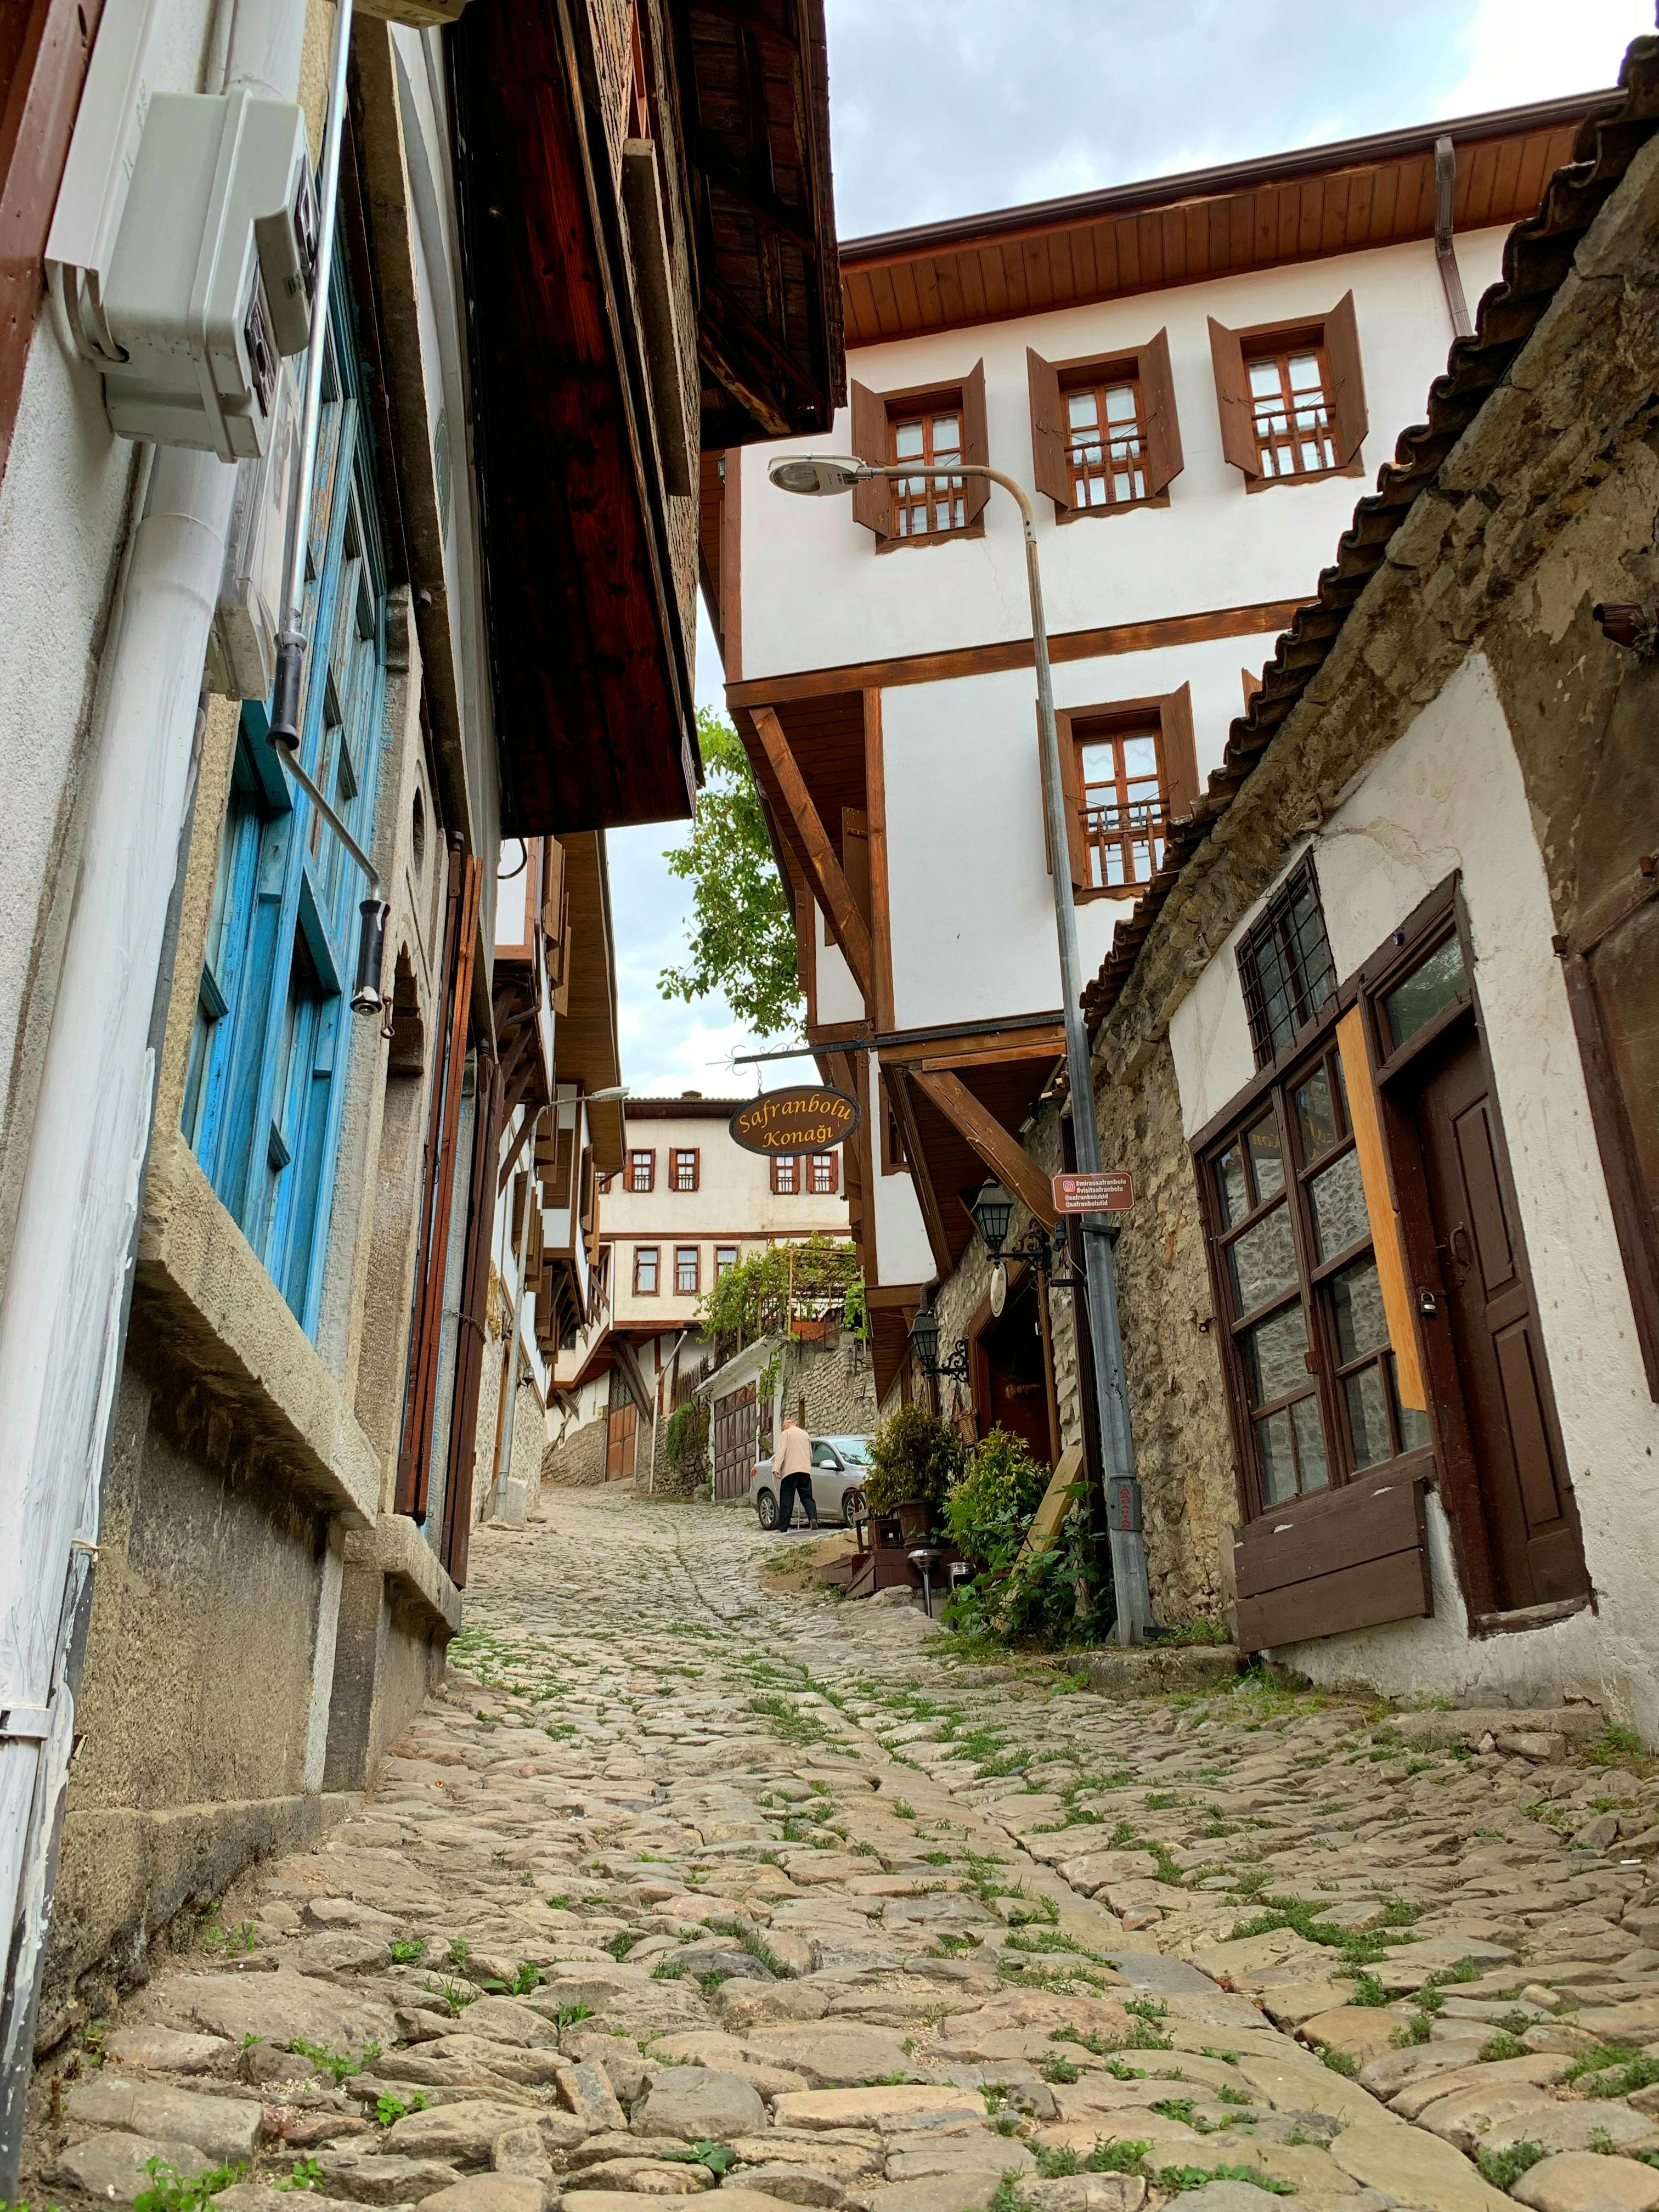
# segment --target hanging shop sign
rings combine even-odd
[[[1053,1194],[1057,1210],[1062,1213],[1119,1212],[1131,1210],[1134,1202],[1133,1179],[1127,1171],[1107,1171],[1095,1174],[1064,1174],[1053,1178]]]
[[[804,1085],[766,1093],[741,1105],[730,1117],[729,1132],[735,1143],[753,1152],[772,1156],[827,1151],[853,1135],[860,1124],[860,1110],[855,1099],[829,1086]]]

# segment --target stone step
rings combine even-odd
[[[1401,1713],[1392,1723],[1402,1739],[1412,1747],[1428,1747],[1460,1746],[1474,1749],[1489,1735],[1500,1751],[1513,1746],[1524,1756],[1540,1757],[1545,1739],[1558,1739],[1565,1748],[1581,1747],[1602,1735],[1607,1719],[1601,1707],[1585,1702],[1553,1707],[1487,1707]],[[1518,1740],[1535,1739],[1540,1748],[1535,1749]]]

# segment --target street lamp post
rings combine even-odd
[[[862,481],[920,477],[983,478],[1007,491],[1018,504],[1023,524],[1037,688],[1042,775],[1050,854],[1077,1171],[1086,1176],[1102,1170],[1090,1049],[1081,1006],[1082,983],[1074,903],[1067,859],[1069,845],[1033,509],[1018,482],[986,465],[958,464],[943,469],[911,462],[880,467],[839,457],[793,456],[773,461],[769,479],[780,489],[812,497],[848,494]],[[1143,1643],[1151,1613],[1116,1292],[1112,1231],[1103,1215],[1084,1215],[1082,1220],[1088,1313],[1103,1460],[1112,1493],[1108,1517],[1116,1610],[1115,1638],[1125,1644]]]

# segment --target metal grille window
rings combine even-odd
[[[1297,865],[1238,948],[1238,968],[1258,1066],[1266,1066],[1330,1000],[1336,981],[1311,858],[1308,854]]]
[[[1167,808],[1159,771],[1158,730],[1097,732],[1078,730],[1079,772],[1087,856],[1087,886],[1095,888],[1132,885],[1149,882],[1163,856]]]
[[[837,1188],[837,1161],[835,1153],[811,1155],[809,1164],[809,1189],[812,1195],[834,1195]]]
[[[1329,403],[1329,378],[1322,349],[1313,349],[1275,353],[1247,360],[1252,416],[1263,477],[1316,475],[1337,466]]]
[[[1401,1405],[1340,1053],[1328,1031],[1316,1050],[1255,1102],[1236,1127],[1208,1150],[1201,1166],[1224,1326],[1224,1346],[1240,1409],[1259,1512],[1331,1486],[1429,1442],[1425,1417]]]
[[[1148,495],[1145,428],[1138,383],[1130,380],[1066,390],[1063,395],[1066,421],[1067,450],[1073,509],[1139,501]]]
[[[699,1186],[699,1154],[696,1149],[673,1151],[672,1157],[672,1188],[678,1192],[696,1192]]]
[[[647,1193],[653,1190],[654,1180],[654,1152],[651,1151],[635,1151],[630,1152],[627,1188],[632,1193]]]
[[[896,535],[909,538],[942,533],[963,527],[966,520],[963,477],[917,477],[896,479],[893,489]],[[918,416],[896,420],[891,424],[893,463],[921,462],[931,467],[944,468],[960,464],[963,458],[961,412],[929,410]]]
[[[775,1194],[797,1194],[800,1188],[799,1162],[794,1156],[773,1157],[771,1163],[771,1188]]]
[[[714,1274],[716,1282],[735,1269],[738,1263],[738,1249],[735,1246],[721,1245],[714,1249]]]
[[[675,1255],[676,1291],[678,1295],[696,1295],[700,1290],[700,1247],[677,1247]]]

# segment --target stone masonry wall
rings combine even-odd
[[[605,1480],[608,1420],[603,1412],[599,1418],[568,1432],[545,1449],[542,1460],[541,1480],[544,1487],[599,1487]]]

